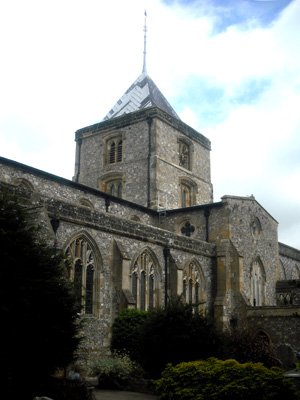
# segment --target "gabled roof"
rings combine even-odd
[[[180,119],[166,99],[152,80],[147,74],[146,72],[143,72],[136,80],[119,100],[104,118],[103,120],[106,120],[117,117],[125,113],[129,113],[153,106],[156,106],[170,114],[175,118]]]

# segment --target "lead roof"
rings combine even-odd
[[[143,72],[129,88],[125,93],[103,119],[104,121],[113,118],[149,107],[156,106],[170,114],[175,118],[180,119],[176,112],[174,110],[161,92],[153,81],[146,72]]]

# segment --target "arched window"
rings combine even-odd
[[[188,186],[184,184],[182,184],[181,187],[181,203],[182,207],[188,207],[192,205],[191,192],[191,188]]]
[[[139,255],[134,263],[131,274],[131,282],[132,294],[136,302],[136,308],[142,311],[145,310],[151,310],[156,305],[158,305],[158,297],[157,290],[155,286],[155,282],[157,281],[158,277],[156,273],[157,269],[152,255],[146,250]]]
[[[196,201],[196,199],[197,185],[190,179],[184,177],[180,179],[180,189],[181,207],[189,207],[195,205]]]
[[[107,143],[106,147],[107,151],[107,163],[109,164],[113,164],[117,163],[122,162],[123,156],[123,142],[121,138],[113,138],[115,139],[108,140]]]
[[[251,292],[251,296],[250,300],[252,306],[263,306],[265,302],[265,276],[263,267],[260,262],[259,260],[255,260],[252,265],[251,270],[250,278]]]
[[[109,162],[110,164],[115,163],[116,159],[116,146],[114,141],[113,140],[110,144],[109,155]]]
[[[23,178],[14,178],[11,183],[14,185],[19,186],[23,188],[28,190],[33,191],[34,189],[33,185],[27,180]]]
[[[90,245],[83,237],[80,237],[71,242],[71,244],[67,247],[66,254],[66,261],[69,274],[70,277],[74,282],[77,295],[79,312],[87,314],[94,314],[95,294],[95,260],[94,253]]]
[[[121,162],[122,160],[122,144],[123,144],[122,140],[119,140],[117,146],[117,162]]]
[[[183,279],[183,297],[187,303],[197,305],[198,310],[204,308],[199,302],[203,302],[203,279],[202,272],[200,268],[195,261],[193,261],[188,264],[184,270]]]
[[[123,189],[122,178],[119,173],[118,175],[110,176],[110,177],[103,180],[101,184],[101,189],[107,193],[109,193],[109,194],[117,197],[122,198],[123,194]]]
[[[184,167],[182,168],[190,169],[190,146],[186,143],[180,140],[179,141],[179,152],[178,150],[179,158],[179,166]]]

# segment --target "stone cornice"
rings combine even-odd
[[[115,129],[121,129],[138,122],[146,120],[149,118],[157,118],[173,127],[185,135],[203,145],[206,149],[211,150],[211,143],[209,139],[180,120],[174,117],[158,107],[154,106],[130,113],[111,119],[106,120],[80,129],[76,131],[75,136],[76,141],[80,139],[84,136],[94,135],[104,131]]]

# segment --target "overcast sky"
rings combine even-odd
[[[300,249],[300,50],[300,0],[197,0],[193,1],[153,0],[25,0],[1,1],[0,10],[0,155],[69,179],[73,177],[75,152],[74,133],[77,129],[100,121],[134,81],[142,73],[144,9],[148,11],[147,65],[148,73],[184,122],[208,137],[212,143],[211,160],[215,202],[225,194],[243,196],[254,195],[256,199],[279,223],[279,241]]]

